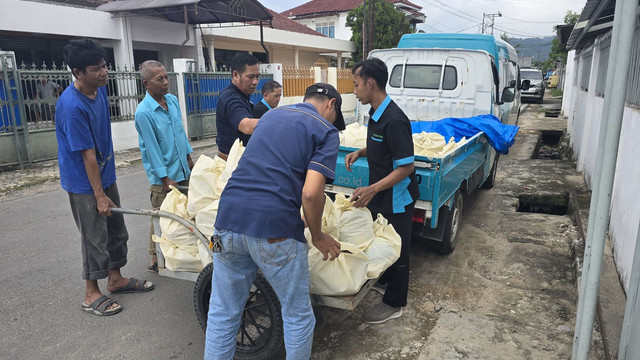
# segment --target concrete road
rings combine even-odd
[[[81,277],[81,259],[79,235],[71,214],[67,194],[56,186],[50,186],[45,193],[0,203],[0,224],[2,249],[0,253],[0,298],[0,359],[200,359],[203,355],[204,334],[197,322],[193,305],[193,282],[160,277],[146,271],[149,222],[147,217],[125,217],[129,233],[129,262],[123,269],[123,275],[150,280],[157,286],[152,292],[141,294],[125,294],[114,296],[125,309],[119,314],[108,317],[93,316],[80,310],[84,292],[84,282]],[[129,174],[117,176],[123,208],[149,208],[148,182],[142,170],[138,169]],[[99,282],[102,290],[106,291],[105,280]]]
[[[569,246],[577,237],[571,218],[566,215],[536,214],[516,211],[520,194],[561,195],[572,189],[584,194],[584,184],[572,161],[531,159],[540,142],[542,127],[563,130],[562,119],[540,119],[537,111],[525,111],[520,120],[521,130],[509,156],[501,156],[496,188],[489,190],[478,190],[466,198],[456,251],[446,256],[433,253],[425,242],[415,241],[412,245],[409,303],[402,317],[380,325],[365,325],[359,319],[365,309],[381,300],[379,293],[371,292],[354,312],[321,307],[316,309],[317,322],[312,359],[390,359],[566,359],[570,357],[575,319],[574,284]],[[204,335],[197,322],[193,307],[193,283],[162,277],[146,272],[148,217],[126,217],[130,236],[129,263],[123,270],[124,275],[148,279],[157,285],[151,293],[116,296],[125,309],[122,313],[104,319],[80,311],[83,293],[79,236],[71,215],[66,194],[55,184],[46,184],[0,203],[1,252],[0,359],[200,359],[203,353]],[[147,182],[140,164],[118,169],[118,182],[124,208],[148,208]],[[593,359],[604,358],[597,348]]]

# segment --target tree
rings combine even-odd
[[[557,37],[552,40],[552,44],[547,60],[542,67],[544,69],[551,69],[555,68],[557,59],[566,64],[567,60],[568,49],[566,48],[565,44],[560,43]],[[572,11],[568,10],[565,15],[564,20],[565,24],[576,24],[580,18],[580,14]],[[556,30],[558,26],[554,26],[554,30]]]
[[[579,21],[580,15],[579,13],[573,12],[570,10],[568,10],[564,18],[564,23],[567,24],[575,24]]]
[[[402,11],[395,8],[393,4],[384,0],[371,0],[375,5],[375,13],[373,43],[373,47],[377,49],[391,48],[396,46],[402,35],[415,32]],[[363,27],[363,5],[362,5],[348,12],[346,23],[352,30],[352,36],[350,40],[354,42],[356,46],[356,50],[352,55],[352,61],[357,62],[363,60],[363,39],[362,35]]]

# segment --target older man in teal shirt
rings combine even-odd
[[[169,86],[168,76],[163,65],[159,61],[150,60],[143,63],[140,68],[140,74],[147,92],[142,102],[138,105],[135,115],[135,127],[139,135],[139,143],[143,164],[150,183],[151,199],[152,208],[159,208],[170,189],[170,186],[187,185],[193,162],[190,155],[193,152],[183,128],[178,100],[174,95],[168,94]],[[157,258],[155,245],[150,238],[149,253],[152,257],[147,270],[157,272]]]

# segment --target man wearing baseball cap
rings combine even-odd
[[[237,333],[241,323],[243,310],[258,268],[278,295],[281,305],[287,359],[310,359],[315,321],[309,295],[308,247],[304,235],[304,221],[308,224],[313,244],[324,256],[324,260],[337,258],[340,253],[340,243],[321,231],[321,220],[325,201],[324,188],[327,179],[333,180],[339,146],[338,130],[345,126],[341,110],[341,96],[333,86],[321,82],[308,87],[303,103],[275,108],[263,115],[258,123],[239,163],[221,196],[215,227],[215,236],[219,236],[223,251],[213,255],[214,268],[206,334],[205,359],[230,359],[234,356]],[[304,220],[299,216],[302,205]]]

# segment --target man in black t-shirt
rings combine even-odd
[[[374,217],[379,213],[383,215],[400,235],[402,244],[400,257],[384,274],[379,280],[378,291],[385,293],[382,302],[367,310],[361,319],[366,323],[377,324],[402,316],[402,307],[406,306],[409,280],[409,254],[413,209],[419,194],[414,167],[414,148],[410,120],[392,99],[386,94],[385,87],[389,76],[385,63],[375,57],[358,63],[353,67],[354,81],[354,93],[362,104],[371,104],[370,116],[367,132],[367,147],[346,155],[345,160],[346,169],[351,172],[351,166],[360,157],[367,157],[369,169],[369,186],[355,189],[351,200],[355,207],[368,207]]]
[[[253,117],[253,105],[250,101],[250,97],[255,91],[259,82],[260,71],[258,60],[252,55],[247,53],[239,52],[232,59],[231,65],[232,79],[232,83],[220,93],[216,109],[216,128],[217,132],[216,141],[218,148],[218,156],[227,161],[228,154],[235,140],[239,138],[245,146],[254,130],[259,119]]]

